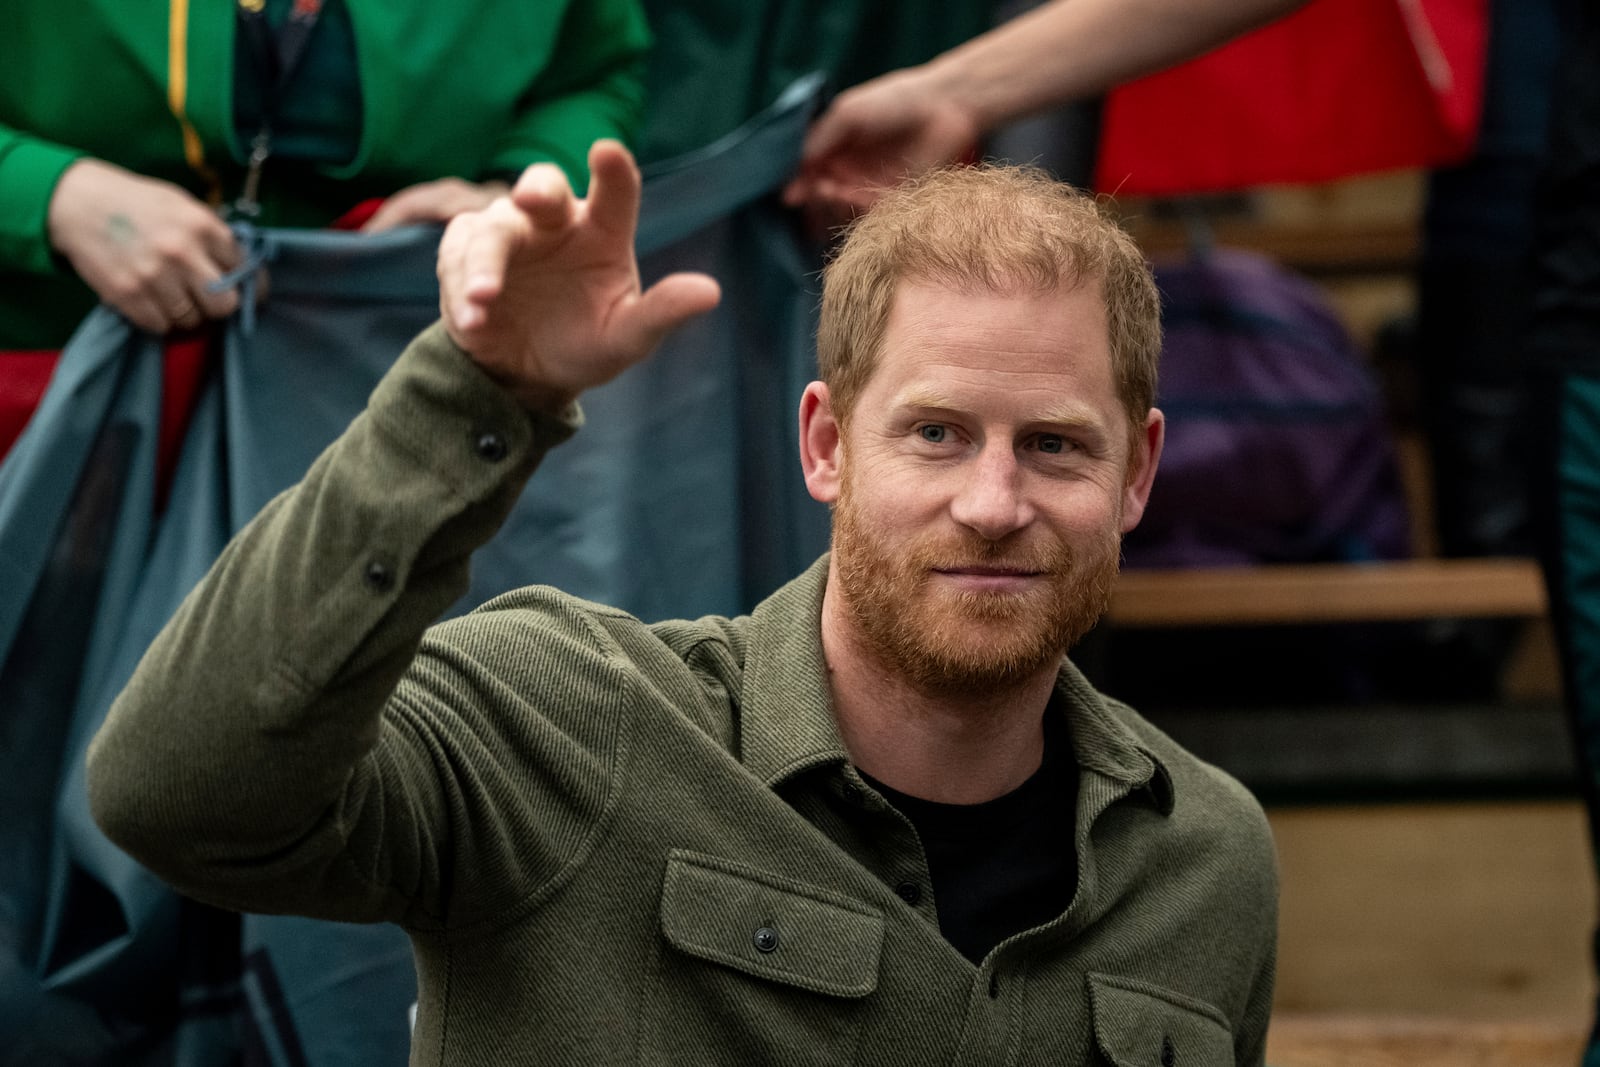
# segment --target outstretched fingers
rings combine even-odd
[[[669,334],[691,319],[714,309],[720,301],[720,285],[707,274],[682,272],[669,275],[628,301],[618,309],[610,329],[612,343],[617,350],[628,354],[630,362],[644,358]]]
[[[549,163],[536,163],[525,169],[511,190],[510,201],[517,208],[526,213],[537,229],[547,234],[560,234],[573,224],[576,205],[574,195],[564,172],[556,165]]]
[[[527,240],[530,227],[526,218],[509,205],[495,204],[484,211],[459,216],[448,225],[441,243],[437,269],[440,286],[441,314],[451,335],[462,348],[470,350],[471,335],[486,327],[491,306],[504,289],[510,262],[518,246]]]
[[[503,287],[505,269],[511,253],[511,238],[498,227],[492,226],[486,213],[460,216],[448,225],[441,243],[437,270],[440,286],[441,314],[454,338],[466,348],[462,334],[481,328],[487,317],[487,306]]]
[[[545,164],[528,168],[508,194],[484,210],[460,215],[448,225],[439,252],[441,311],[445,326],[455,343],[495,377],[522,393],[573,395],[609,379],[650,354],[663,337],[689,319],[712,309],[721,299],[718,284],[705,274],[675,274],[641,292],[633,245],[641,188],[640,175],[627,151],[616,142],[600,142],[590,151],[591,179],[588,198],[578,201],[561,170]]]
[[[588,160],[591,177],[586,203],[589,219],[606,232],[626,239],[632,245],[637,224],[642,186],[641,175],[631,155],[621,143],[613,140],[599,140],[591,146]]]
[[[441,310],[452,332],[470,333],[485,328],[491,308],[504,292],[513,258],[528,249],[556,245],[567,238],[575,222],[576,203],[562,171],[550,164],[538,164],[526,170],[509,196],[496,199],[482,210],[458,215],[448,226],[441,244],[438,269],[441,291]]]

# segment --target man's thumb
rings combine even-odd
[[[716,307],[721,298],[720,285],[708,275],[699,273],[675,273],[662,279],[641,294],[628,311],[626,320],[621,324],[620,344],[641,359],[651,351],[669,334],[687,321]]]

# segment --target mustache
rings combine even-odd
[[[905,556],[918,570],[958,571],[984,571],[996,573],[1056,573],[1072,570],[1078,555],[1065,545],[1034,545],[1012,538],[992,540],[975,535],[954,537],[941,537],[912,547]]]

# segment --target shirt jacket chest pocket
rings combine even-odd
[[[841,894],[723,858],[677,849],[669,853],[660,906],[660,932],[643,1006],[638,1063],[748,1066],[753,1063],[830,1065],[850,1062],[864,1014],[877,987],[885,918],[877,908]]]
[[[1098,1063],[1119,1067],[1233,1067],[1235,1062],[1232,1034],[1224,1014],[1207,1003],[1141,981],[1093,973],[1088,979]]]

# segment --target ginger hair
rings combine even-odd
[[[931,283],[966,292],[1048,291],[1097,284],[1105,307],[1116,390],[1137,437],[1155,400],[1161,339],[1159,297],[1149,266],[1136,244],[1093,198],[1033,167],[987,165],[937,169],[892,189],[850,226],[838,251],[824,269],[818,347],[820,377],[828,385],[834,416],[844,423],[876,365],[897,287],[903,282]]]

